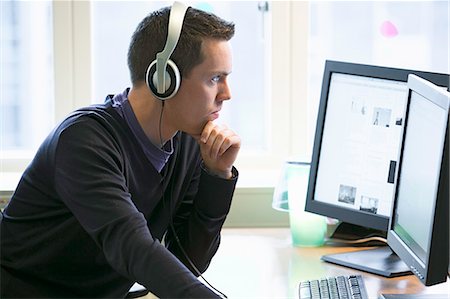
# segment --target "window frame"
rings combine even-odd
[[[307,98],[308,92],[308,43],[309,21],[309,2],[305,1],[296,2],[284,1],[275,1],[270,4],[272,11],[272,63],[271,82],[270,125],[269,142],[271,146],[268,152],[263,154],[257,154],[249,152],[240,154],[236,164],[240,170],[241,187],[272,187],[276,185],[280,169],[285,160],[293,158],[309,162],[311,154],[311,146],[308,142],[308,102]]]

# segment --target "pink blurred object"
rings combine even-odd
[[[384,21],[381,26],[380,29],[382,35],[386,37],[390,38],[394,37],[398,35],[398,31],[396,27],[392,22],[388,21]]]

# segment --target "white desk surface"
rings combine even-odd
[[[389,279],[321,261],[320,257],[325,254],[358,250],[358,248],[340,247],[331,247],[301,248],[292,246],[289,228],[277,228],[235,229],[227,228],[222,230],[222,241],[217,253],[204,276],[214,287],[226,294],[228,298],[298,298],[298,285],[300,281],[338,275],[359,274],[363,275],[368,293],[370,298],[376,299],[379,293],[417,293],[446,294],[445,299],[450,299],[450,282],[430,287],[424,287],[416,277],[412,275]],[[151,294],[142,298],[155,298]]]

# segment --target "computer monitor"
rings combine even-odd
[[[405,123],[401,157],[399,165],[398,178],[391,219],[389,225],[387,240],[390,247],[409,267],[425,286],[429,286],[446,281],[448,273],[449,243],[449,119],[450,93],[444,91],[433,84],[414,75],[410,75],[408,80],[409,98]]]
[[[400,150],[407,100],[407,82],[409,74],[415,74],[430,81],[444,89],[449,89],[449,75],[436,73],[326,60],[319,107],[305,210],[340,220],[343,225],[337,229],[341,236],[346,234],[350,238],[360,238],[374,236],[386,237],[395,192],[397,167],[400,156]],[[323,260],[389,277],[409,274],[409,268],[386,246],[378,250],[362,251],[324,256]]]

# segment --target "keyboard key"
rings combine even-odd
[[[299,292],[299,294],[300,298],[305,299],[309,299],[313,298],[311,296],[311,292],[309,287],[300,287]]]
[[[309,299],[313,298],[311,297],[310,282],[308,281],[304,281],[300,283],[299,293],[299,297],[302,298]]]

